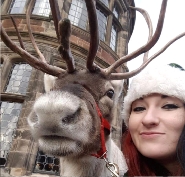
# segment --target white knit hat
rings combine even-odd
[[[160,65],[162,66],[148,67],[145,69],[134,78],[133,79],[129,89],[125,98],[124,99],[124,104],[123,117],[126,125],[128,125],[128,122],[130,114],[131,105],[133,101],[142,97],[153,93],[157,93],[165,95],[172,96],[176,97],[185,102],[185,71],[181,69],[167,65]]]

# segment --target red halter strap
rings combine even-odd
[[[108,131],[110,135],[110,125],[108,121],[104,118],[103,117],[99,108],[97,104],[96,109],[97,107],[97,111],[101,121],[101,128],[100,132],[101,142],[101,147],[99,151],[97,151],[97,154],[91,154],[91,155],[96,157],[99,158],[106,158],[106,151],[105,138],[104,133],[105,129],[108,130]]]

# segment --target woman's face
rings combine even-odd
[[[129,128],[131,136],[135,145],[140,153],[145,156],[156,160],[160,162],[167,161],[176,157],[176,149],[179,138],[182,132],[183,128],[185,124],[185,110],[183,102],[177,98],[166,96],[159,94],[153,94],[146,97],[137,100],[132,103],[131,114],[129,120]]]

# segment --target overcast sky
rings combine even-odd
[[[185,0],[168,0],[164,24],[160,39],[159,40],[157,44],[153,47],[149,53],[149,57],[153,55],[155,53],[174,37],[183,32],[185,32]],[[148,66],[155,65],[158,63],[169,63],[174,62],[180,65],[185,69],[185,36],[184,36],[174,43],[163,53],[151,62]],[[137,49],[146,43],[148,36],[148,28],[146,23],[142,15],[138,12],[136,12],[136,20],[134,30],[129,43],[129,53],[130,53]],[[153,25],[153,29],[154,33],[157,23],[159,13],[162,0],[134,0],[135,2],[135,6],[138,7],[145,9],[149,14],[151,18]],[[142,63],[142,57],[138,57],[133,60],[127,63],[129,70],[131,71],[139,67]]]

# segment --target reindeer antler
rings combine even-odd
[[[58,0],[50,0],[50,5],[53,18],[54,22],[55,29],[58,39],[58,40],[60,44],[58,48],[58,50],[62,57],[65,61],[67,66],[67,69],[68,73],[72,73],[76,70],[75,68],[75,64],[74,59],[71,52],[70,45],[70,38],[69,40],[71,33],[71,24],[69,20],[67,19],[65,19],[61,20],[61,18],[59,8],[57,1]]]
[[[69,38],[71,34],[71,24],[69,20],[68,19],[64,19],[60,21],[58,27],[60,38],[60,47],[59,45],[58,50],[62,57],[66,62],[68,70],[68,73],[73,73],[75,70],[75,66],[74,59],[71,52],[70,45],[70,40]]]
[[[29,64],[33,67],[44,72],[45,73],[58,77],[64,70],[60,68],[53,66],[38,60],[38,59],[30,54],[26,51],[21,48],[14,43],[9,37],[2,26],[2,23],[0,23],[0,28],[1,38],[4,43],[13,51],[18,54]]]
[[[163,0],[161,7],[160,13],[156,30],[153,36],[151,38],[149,35],[149,41],[143,46],[137,50],[128,55],[123,57],[118,60],[112,65],[109,67],[105,69],[101,69],[101,71],[103,74],[111,79],[119,80],[122,79],[127,79],[137,74],[143,69],[157,56],[166,50],[171,44],[185,35],[185,33],[183,33],[179,35],[173,39],[167,44],[158,52],[150,58],[149,59],[145,58],[143,61],[143,64],[137,69],[131,72],[125,73],[113,73],[114,70],[122,64],[131,60],[135,58],[141,54],[148,51],[155,45],[159,38],[162,30],[165,14],[167,4],[167,0]],[[136,10],[138,10],[137,8]]]
[[[183,36],[184,36],[184,33],[181,34],[173,39],[167,44],[158,52],[155,55],[148,59],[148,53],[151,48],[156,44],[161,34],[161,33],[163,26],[166,9],[167,4],[167,0],[163,0],[161,7],[160,13],[156,30],[155,31],[154,36],[153,34],[153,30],[151,21],[149,16],[147,12],[143,9],[130,6],[129,8],[134,9],[140,12],[144,17],[147,23],[149,29],[149,33],[148,42],[137,50],[128,55],[121,58],[109,67],[105,69],[100,68],[96,66],[93,62],[96,54],[97,53],[99,37],[98,36],[98,30],[97,21],[91,19],[97,19],[95,11],[95,7],[93,3],[94,1],[85,0],[87,8],[89,20],[90,29],[90,34],[92,41],[90,41],[90,46],[94,46],[89,48],[89,54],[87,60],[87,68],[91,71],[95,71],[96,68],[99,68],[101,72],[105,77],[109,77],[111,79],[127,79],[137,74],[149,64],[153,59],[164,51],[174,42]],[[143,64],[137,69],[131,72],[127,73],[113,73],[115,69],[124,63],[129,61],[135,58],[141,54],[144,53]]]
[[[153,33],[153,29],[151,20],[149,14],[147,13],[148,12],[143,9],[135,7],[129,6],[131,9],[134,9],[140,12],[144,17],[147,23],[149,30],[148,43],[149,41],[152,37]],[[143,61],[147,60],[149,51],[148,51],[144,54]]]
[[[162,30],[165,14],[167,2],[167,0],[163,0],[158,21],[158,22],[155,32],[153,36],[149,41],[149,42],[137,50],[128,55],[123,57],[118,60],[112,65],[109,68],[105,69],[105,71],[106,75],[110,75],[114,70],[122,64],[129,61],[134,58],[135,58],[141,54],[147,52],[149,50],[155,45],[159,38]]]
[[[31,28],[30,23],[30,18],[31,12],[35,3],[35,0],[31,0],[26,13],[26,17],[28,32],[32,43],[34,47],[42,62],[43,62],[47,63],[45,58],[41,52],[40,51],[34,39]]]
[[[25,48],[20,34],[16,25],[14,18],[11,16],[10,17],[11,19],[16,31],[18,38],[21,48],[25,50]]]
[[[177,40],[184,36],[185,36],[185,32],[184,32],[180,34],[171,40],[161,49],[147,60],[138,68],[137,69],[130,72],[124,73],[111,73],[111,75],[109,77],[110,79],[115,80],[127,79],[132,77],[139,73],[140,72],[154,59],[162,53],[173,43]]]
[[[98,48],[99,44],[99,37],[98,26],[98,22],[97,18],[95,4],[94,6],[95,1],[93,0],[85,0],[86,5],[88,14],[89,21],[90,37],[90,45],[89,52],[87,58],[87,63],[86,65],[88,70],[92,72],[94,72],[95,71],[97,67],[93,62],[97,53]]]
[[[103,69],[97,66],[93,62],[97,52],[99,43],[98,22],[96,14],[96,9],[94,3],[96,2],[93,0],[85,0],[87,8],[89,21],[90,35],[90,45],[89,52],[87,58],[87,69],[93,73],[98,68],[103,75],[111,79],[126,79],[131,77],[135,75],[141,71],[145,67],[157,56],[167,49],[171,44],[185,35],[185,33],[183,33],[173,39],[167,44],[158,52],[148,59],[148,52],[157,42],[160,36],[162,29],[166,10],[167,0],[163,0],[158,21],[157,27],[153,36],[152,35],[153,31],[151,22],[150,18],[148,14],[145,10],[138,8],[133,7],[129,7],[129,8],[137,10],[142,13],[148,25],[149,30],[149,34],[148,41],[146,44],[130,54],[119,59],[114,64],[107,68]],[[75,71],[74,59],[71,53],[70,46],[70,42],[69,38],[71,33],[71,25],[68,19],[59,20],[61,19],[58,5],[57,0],[50,0],[50,4],[55,26],[56,32],[60,45],[58,49],[63,58],[66,62],[69,74]],[[39,61],[38,59],[31,55],[27,52],[14,44],[8,36],[0,23],[1,27],[1,37],[5,44],[12,50],[17,53],[23,58],[32,66],[48,74],[55,76],[59,76],[61,72],[65,72],[60,68],[49,65],[43,61]],[[125,73],[113,73],[115,69],[124,63],[130,61],[138,56],[143,53],[145,53],[142,65],[137,69],[131,72]],[[27,20],[28,29],[32,30],[31,29],[29,20]],[[30,10],[27,11],[27,17],[31,16],[30,15]],[[29,32],[31,40],[33,38],[31,32]],[[32,40],[33,45],[34,44],[34,40]]]
[[[44,60],[46,59],[43,59],[43,61],[39,61],[36,57],[32,56],[31,54],[24,50],[24,46],[21,44],[22,48],[16,45],[9,37],[2,26],[2,24],[0,21],[0,28],[1,38],[4,43],[13,51],[18,54],[29,64],[33,67],[44,72],[45,73],[58,77],[60,74],[65,72],[66,71],[62,69],[58,67],[57,67],[47,64]],[[16,29],[17,34],[18,32],[15,22],[12,17],[12,21]],[[18,36],[20,43],[22,43],[22,40],[19,34]],[[31,32],[30,24],[28,24],[28,29],[29,27]],[[32,43],[35,43],[34,39],[33,41],[32,39]],[[31,33],[30,38],[33,38]],[[28,17],[30,12],[28,10]],[[37,48],[36,44],[35,45]],[[32,2],[33,4],[33,1]]]
[[[74,59],[71,53],[70,44],[70,40],[69,40],[71,33],[71,25],[69,20],[67,19],[59,20],[61,21],[57,22],[57,19],[59,19],[58,11],[58,6],[56,1],[50,0],[51,9],[53,17],[55,22],[55,25],[56,33],[60,34],[59,35],[59,39],[60,45],[58,49],[58,50],[62,57],[66,62],[68,70],[68,73],[71,73],[75,71],[75,68]],[[93,0],[85,0],[86,5],[88,14],[89,21],[90,37],[90,45],[88,54],[87,58],[87,62],[86,66],[89,71],[94,72],[98,68],[93,62],[96,56],[99,44],[99,40],[98,23],[96,12],[96,9],[94,3],[96,2]],[[56,25],[58,24],[58,30],[56,26]],[[55,17],[56,15],[56,19]]]
[[[50,6],[53,18],[55,29],[58,40],[60,39],[60,37],[58,29],[58,24],[61,19],[61,17],[59,7],[57,2],[55,2],[59,0],[49,0],[50,4]]]

